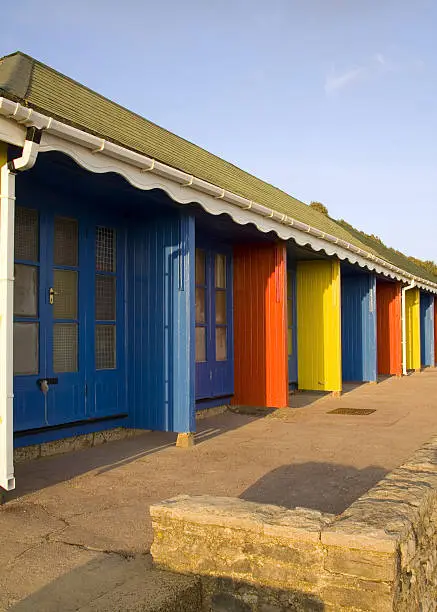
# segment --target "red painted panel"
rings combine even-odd
[[[434,331],[435,351],[434,353],[435,357],[435,363],[437,366],[437,299],[435,295],[434,298]]]
[[[288,405],[288,380],[286,310],[286,252],[284,246],[270,245],[242,245],[234,248],[234,361],[235,392],[233,403],[237,405],[283,407]]]
[[[377,305],[377,345],[378,367],[378,374],[401,375],[402,371],[401,320],[401,287],[400,283],[392,283],[378,280],[376,293]]]

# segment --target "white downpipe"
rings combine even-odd
[[[35,130],[29,130],[30,140],[26,140],[21,157],[3,165],[0,170],[0,302],[0,487],[8,491],[15,488],[13,456],[13,303],[14,281],[14,236],[15,214],[15,172],[31,168],[35,163],[38,151],[39,136]]]
[[[407,374],[406,360],[407,356],[406,345],[407,340],[406,335],[406,292],[416,286],[416,284],[414,281],[407,286],[401,288],[401,309],[402,331],[402,367],[403,375]]]

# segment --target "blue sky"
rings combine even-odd
[[[18,5],[5,4],[2,8],[2,35],[0,39],[0,56],[20,49],[138,113],[272,183],[304,201],[321,200],[334,218],[343,218],[367,232],[379,235],[386,243],[418,257],[437,260],[436,228],[437,180],[437,3],[433,0],[261,0],[162,0],[158,2],[134,0],[21,1]]]

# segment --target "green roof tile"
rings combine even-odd
[[[220,158],[111,101],[68,77],[24,54],[18,52],[0,59],[0,94],[83,130],[150,157],[230,191],[278,211],[351,243],[384,259],[406,271],[431,280],[429,272],[422,270],[418,274],[418,267],[406,258],[395,256],[393,251],[381,248],[379,243],[373,244],[352,228],[340,224],[270,184],[263,181]]]

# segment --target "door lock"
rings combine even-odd
[[[49,290],[49,301],[50,305],[53,305],[54,303],[54,297],[56,294],[53,287],[52,286]]]
[[[41,392],[45,395],[46,395],[49,389],[48,379],[38,379],[37,384],[38,385]]]

